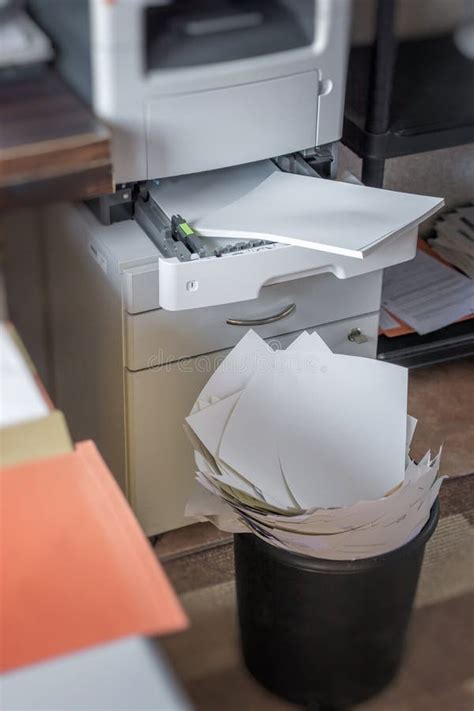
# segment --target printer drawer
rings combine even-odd
[[[191,490],[195,467],[192,448],[183,430],[183,423],[199,393],[217,366],[228,351],[221,350],[209,354],[136,372],[126,371],[128,488],[131,505],[147,535],[152,535],[188,524],[194,520],[184,518],[184,507]],[[378,324],[378,312],[321,326],[317,330],[335,352],[363,356],[375,356]],[[368,338],[365,343],[357,343],[348,339],[348,334],[356,327]],[[279,347],[286,348],[300,333],[291,333],[277,338]]]
[[[264,339],[343,319],[354,315],[374,312],[379,309],[382,271],[375,272],[347,279],[340,279],[327,273],[263,287],[260,297],[254,300],[205,308],[173,312],[160,309],[133,315],[125,312],[125,365],[131,370],[139,370],[234,346],[251,326]],[[229,319],[244,321],[244,325],[229,325]],[[267,322],[251,324],[258,320]]]

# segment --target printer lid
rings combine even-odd
[[[223,239],[253,240],[260,239],[361,259],[395,236],[412,228],[437,211],[444,203],[442,198],[403,193],[330,180],[282,172],[269,160],[251,164],[161,181],[153,196],[168,216],[178,213],[182,215],[197,233],[203,237]]]

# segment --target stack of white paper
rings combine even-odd
[[[439,218],[434,226],[437,237],[429,241],[430,246],[445,260],[465,273],[469,278],[474,279],[474,206],[459,208]]]
[[[233,532],[251,532],[277,546],[312,556],[333,559],[354,559],[378,555],[401,546],[417,534],[426,523],[442,482],[438,476],[440,453],[432,460],[429,452],[417,465],[407,455],[417,421],[407,415],[407,369],[373,360],[334,354],[317,334],[302,333],[286,351],[273,351],[254,331],[249,331],[216,371],[202,391],[184,425],[195,450],[196,483],[185,513],[212,521],[220,529]]]
[[[382,297],[382,304],[389,312],[409,325],[421,335],[435,331],[474,313],[474,283],[467,277],[424,252],[419,250],[412,261],[390,267],[385,270]]]
[[[263,239],[350,257],[363,258],[388,237],[409,229],[438,210],[443,202],[440,198],[396,192],[329,180],[322,180],[277,171],[265,178],[262,182],[239,198],[226,204],[222,207],[192,221],[192,225],[202,236],[243,239]]]

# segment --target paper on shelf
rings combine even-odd
[[[412,227],[438,210],[443,203],[443,199],[392,191],[286,173],[280,171],[271,174],[255,188],[233,202],[214,212],[194,221],[192,227],[204,236],[249,239],[263,239],[358,258],[362,258],[378,244],[389,236]]]
[[[419,250],[414,260],[385,269],[382,298],[382,303],[389,311],[410,325],[421,335],[429,333],[448,325],[474,312],[474,283],[468,278]]]
[[[445,246],[439,237],[435,240],[430,241],[430,245],[437,254],[450,264],[461,270],[467,276],[472,280],[474,277],[474,242],[471,248],[471,253]]]
[[[462,270],[469,278],[474,279],[474,206],[457,208],[452,212],[441,216],[435,223],[436,238],[430,240],[430,245],[434,251],[451,264]]]
[[[380,311],[379,328],[383,331],[391,329],[396,328],[401,324],[397,320],[393,318],[387,310],[381,307]]]

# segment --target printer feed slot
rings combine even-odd
[[[192,254],[184,242],[178,240],[173,238],[171,222],[151,197],[147,193],[146,200],[143,196],[139,195],[136,200],[134,213],[135,219],[159,250],[162,256],[166,258],[175,258],[180,261],[188,261],[192,259]]]
[[[191,67],[222,62],[227,62],[276,53],[311,45],[313,40],[315,5],[314,0],[300,0],[296,3],[289,3],[284,0],[248,0],[244,2],[230,2],[226,0],[203,0],[197,4],[194,0],[176,0],[166,4],[147,7],[144,12],[146,47],[146,71]]]
[[[157,203],[149,196],[145,199],[139,195],[135,204],[135,219],[158,248],[162,256],[166,258],[176,258],[180,261],[189,261],[199,259],[222,257],[222,256],[260,247],[268,243],[263,240],[259,239],[251,239],[243,241],[226,239],[221,241],[201,237],[189,224],[185,218],[178,214],[173,214],[170,219],[165,214]]]

